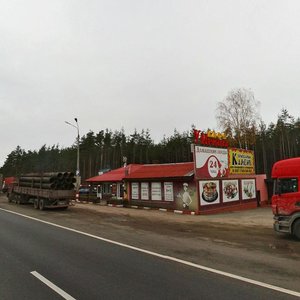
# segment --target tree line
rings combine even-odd
[[[164,137],[161,142],[155,144],[151,136],[149,130],[142,129],[139,133],[136,129],[131,135],[126,135],[123,128],[120,130],[113,131],[110,129],[101,130],[97,133],[90,131],[81,137],[79,142],[80,154],[80,173],[83,180],[96,175],[101,171],[105,170],[118,168],[124,165],[124,157],[128,163],[144,164],[157,163],[172,163],[192,161],[191,144],[193,140],[192,131],[187,131],[180,134],[176,129],[171,137]],[[77,159],[77,142],[70,147],[62,148],[57,145],[50,146],[44,145],[38,150],[31,150],[27,151],[18,146],[7,157],[3,166],[0,171],[5,177],[37,172],[37,173],[46,172],[75,171]]]
[[[229,146],[239,148],[254,150],[256,174],[266,174],[270,177],[272,167],[275,162],[282,159],[300,156],[300,118],[295,118],[284,108],[280,111],[276,122],[266,125],[258,116],[256,109],[258,105],[251,91],[244,89],[238,89],[230,92],[223,102],[218,102],[217,113],[217,119],[220,127],[225,133],[229,142]],[[132,134],[126,135],[123,129],[113,131],[109,129],[101,130],[97,133],[90,131],[81,137],[79,142],[80,150],[80,173],[83,180],[96,175],[105,169],[114,169],[123,166],[125,156],[128,164],[173,163],[192,161],[191,145],[194,141],[193,133],[194,125],[192,125],[190,130],[180,133],[175,129],[172,136],[164,138],[156,144],[151,137],[150,131],[142,129],[139,133],[136,129]],[[8,155],[0,171],[5,177],[35,172],[48,172],[75,171],[77,158],[77,144],[75,143],[69,147],[62,148],[57,145],[50,146],[44,145],[38,150],[30,150],[26,151],[19,146]]]

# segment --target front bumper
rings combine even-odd
[[[273,227],[276,232],[287,233],[291,234],[291,222],[292,218],[289,216],[274,216],[274,222]]]

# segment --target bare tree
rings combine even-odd
[[[236,140],[241,149],[243,145],[247,149],[249,145],[251,138],[249,135],[256,127],[256,125],[260,119],[258,112],[259,102],[255,100],[254,94],[251,90],[243,88],[238,88],[230,91],[224,101],[218,102],[217,107],[217,113],[216,117],[218,122],[218,126],[225,132],[229,135],[229,138]]]

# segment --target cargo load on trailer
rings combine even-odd
[[[279,161],[274,164],[272,170],[272,177],[274,181],[274,192],[272,198],[272,209],[274,216],[274,230],[278,232],[292,234],[298,239],[300,239],[300,157],[296,158],[292,158]]]
[[[15,202],[18,204],[33,203],[34,207],[41,210],[48,208],[67,208],[69,205],[71,200],[75,199],[75,188],[74,184],[76,180],[73,172],[52,172],[50,173],[34,173],[22,175],[16,179],[14,183],[9,188],[7,192],[8,200],[10,202]]]

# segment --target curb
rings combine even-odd
[[[191,211],[175,210],[163,208],[155,208],[143,206],[139,206],[135,205],[126,206],[122,204],[107,204],[105,205],[109,207],[124,208],[140,209],[147,210],[157,210],[163,212],[173,212],[174,214],[189,215],[197,215],[195,211]],[[94,203],[92,202],[75,200],[75,203],[88,204],[97,204],[99,203]],[[103,206],[105,206],[104,204]]]
[[[133,205],[129,206],[120,205],[112,204],[108,204],[106,205],[110,207],[125,208],[139,209],[150,210],[157,210],[163,212],[173,212],[175,214],[193,215],[197,215],[195,211],[191,211],[173,210],[169,210],[165,208],[159,208],[145,207]]]

